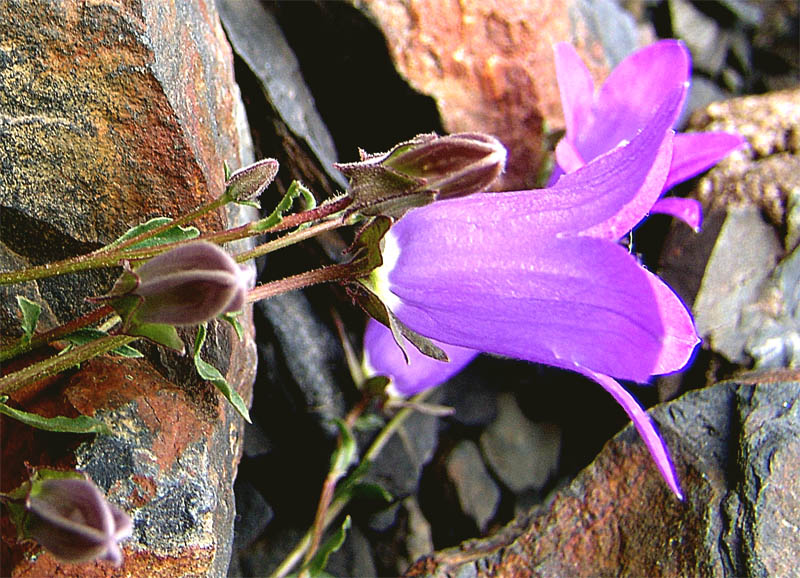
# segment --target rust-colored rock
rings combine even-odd
[[[9,269],[52,261],[92,250],[116,238],[131,226],[158,215],[175,216],[219,195],[224,185],[223,161],[235,168],[252,160],[233,74],[232,57],[212,0],[182,0],[131,2],[70,0],[56,3],[41,1],[0,4],[0,36],[3,40],[0,73],[0,203],[3,225],[0,235],[0,268]],[[145,359],[98,358],[33,389],[19,391],[12,397],[19,407],[49,415],[92,415],[106,422],[114,433],[108,436],[81,436],[40,432],[2,417],[2,491],[16,487],[26,476],[25,464],[75,467],[89,474],[114,502],[134,517],[134,537],[123,544],[125,563],[119,570],[106,563],[61,565],[34,544],[18,544],[7,519],[2,519],[2,575],[27,576],[223,576],[229,561],[234,510],[232,486],[240,451],[242,420],[212,385],[198,378],[190,360],[139,341]],[[7,340],[20,333],[14,296],[21,293],[46,305],[39,329],[59,324],[92,307],[84,298],[108,291],[114,272],[96,272],[55,278],[3,288],[0,298],[0,335]],[[239,394],[249,400],[256,365],[250,311],[243,318],[247,336],[241,344],[228,327],[212,323],[203,356],[222,371]],[[231,210],[210,215],[197,225],[206,230],[241,223],[245,215]]]
[[[669,492],[632,425],[606,445],[599,457],[566,488],[558,491],[548,507],[541,506],[520,517],[496,535],[423,557],[408,570],[408,576],[653,576],[702,576],[781,575],[795,571],[790,566],[800,553],[800,543],[792,529],[800,525],[800,510],[793,498],[800,484],[798,473],[800,382],[781,380],[797,377],[784,374],[755,376],[747,383],[724,383],[688,394],[651,412],[670,447],[686,498],[682,503]]]
[[[359,0],[354,3],[371,15],[385,35],[396,67],[414,88],[436,99],[445,129],[449,132],[481,131],[496,135],[510,151],[507,170],[500,186],[505,189],[528,188],[537,185],[538,171],[545,157],[544,127],[550,130],[564,128],[553,56],[553,44],[562,41],[573,42],[598,82],[605,78],[609,69],[600,41],[587,24],[576,1],[541,2],[508,0],[469,2],[433,0]]]

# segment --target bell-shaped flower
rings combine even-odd
[[[567,132],[556,148],[556,166],[549,182],[553,183],[564,173],[573,171],[636,135],[668,95],[678,89],[681,93],[681,107],[674,113],[673,126],[677,121],[690,84],[691,74],[691,56],[684,44],[676,40],[663,40],[636,51],[616,66],[597,92],[588,70],[570,43],[560,43],[555,46],[556,70]],[[722,132],[678,133],[674,139],[672,161],[663,191],[706,170],[746,142],[741,136]],[[655,203],[650,212],[661,212],[680,218],[695,229],[699,228],[703,213],[698,202],[690,199],[668,198]]]
[[[136,320],[141,323],[153,323],[173,325],[196,325],[210,320],[221,314],[242,310],[247,293],[253,282],[253,276],[238,265],[231,256],[217,245],[204,241],[197,241],[174,248],[151,259],[133,271],[126,272],[112,291],[112,295],[131,294],[139,297],[141,301],[135,312]],[[119,285],[134,285],[131,290],[120,291]]]
[[[122,553],[118,544],[131,536],[133,528],[131,518],[117,507],[109,503],[99,489],[90,480],[77,478],[39,480],[33,483],[25,504],[27,512],[25,523],[25,534],[37,540],[46,550],[62,561],[75,563],[98,559],[111,561],[118,566],[122,561]]]
[[[555,185],[547,189],[484,194],[442,201],[410,211],[392,227],[385,237],[384,264],[373,273],[372,283],[383,300],[401,322],[415,332],[444,344],[445,353],[453,346],[531,361],[576,371],[598,382],[614,396],[632,419],[672,490],[681,495],[668,453],[652,422],[634,399],[614,378],[644,382],[654,375],[677,371],[687,363],[699,341],[690,315],[683,303],[657,276],[647,271],[617,240],[640,221],[660,197],[671,164],[673,133],[671,127],[684,94],[678,89],[669,95],[634,138],[560,179]],[[397,377],[397,366],[381,367],[388,358],[374,349],[375,339],[365,342],[369,363],[378,372]],[[414,374],[397,381],[402,393],[409,394],[433,385],[435,380],[415,380]]]

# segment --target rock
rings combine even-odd
[[[469,440],[462,440],[453,449],[447,458],[445,465],[448,477],[455,487],[458,498],[462,511],[473,519],[480,531],[484,531],[494,515],[500,500],[500,491],[486,469],[480,451],[475,443]]]
[[[608,2],[588,2],[581,0],[565,2],[528,3],[507,0],[473,3],[443,2],[439,0],[359,0],[355,4],[374,20],[385,36],[397,69],[415,89],[436,99],[444,128],[447,132],[480,131],[496,135],[510,151],[506,172],[497,185],[500,190],[531,188],[538,184],[538,172],[545,157],[544,131],[563,127],[563,121],[553,59],[553,44],[559,41],[573,42],[599,83],[607,74],[611,64],[606,57],[603,43],[610,35],[600,31],[614,29],[622,35],[627,26],[608,25],[594,26],[599,14],[622,14],[611,9]],[[635,43],[628,41],[619,46],[623,51]],[[618,58],[622,51],[617,50],[613,57]]]
[[[378,484],[389,492],[396,500],[400,500],[416,492],[422,472],[422,468],[431,460],[438,441],[438,417],[418,412],[413,412],[387,443],[375,460],[365,477],[365,481]],[[370,524],[373,529],[383,532],[394,520],[396,511],[390,507],[383,514],[379,513],[372,517]],[[438,403],[437,392],[427,400],[432,403]]]
[[[558,425],[532,422],[525,417],[511,394],[503,393],[498,398],[498,417],[480,437],[481,449],[492,469],[503,482],[513,491],[518,493],[531,488],[542,489],[557,468],[560,451],[561,434]]]
[[[0,35],[4,40],[0,73],[0,201],[3,222],[0,250],[2,263],[39,264],[89,251],[113,240],[132,226],[157,215],[176,216],[222,193],[224,160],[235,168],[251,160],[238,90],[233,80],[232,57],[212,1],[183,0],[166,4],[147,2],[122,5],[114,2],[13,3],[0,5]],[[2,491],[18,485],[27,474],[23,463],[74,467],[89,474],[113,501],[134,518],[134,537],[123,544],[125,562],[119,572],[128,575],[215,576],[224,575],[230,558],[234,510],[232,484],[241,448],[242,420],[212,385],[197,378],[191,360],[142,344],[145,359],[96,358],[50,382],[48,391],[21,390],[12,397],[19,406],[48,415],[93,415],[110,425],[111,436],[77,436],[36,431],[3,417]],[[83,298],[108,290],[115,272],[62,276],[27,285],[21,290],[48,304],[42,330],[92,308]],[[220,369],[246,401],[250,396],[255,360],[250,312],[243,315],[246,337],[241,344],[228,328],[213,322],[203,356]],[[100,562],[66,567],[34,547],[18,545],[3,523],[2,575],[35,576],[79,573],[86,576],[108,575],[109,565]],[[4,295],[1,335],[17,334],[16,306],[13,285]],[[198,224],[204,230],[243,223],[244,213],[211,213]]]
[[[706,345],[736,363],[745,363],[749,360],[744,347],[751,335],[742,331],[742,315],[757,302],[763,285],[782,254],[782,247],[772,227],[764,222],[758,209],[754,207],[729,209],[705,271],[701,286],[693,307],[698,334],[706,341]]]
[[[716,75],[722,69],[728,50],[727,35],[722,31],[715,20],[705,15],[688,0],[669,0],[669,4],[673,33],[684,41],[692,54],[693,67],[712,76]]]
[[[712,576],[792,574],[800,548],[796,529],[800,524],[800,509],[795,498],[800,487],[798,472],[800,386],[797,373],[764,374],[695,391],[650,412],[670,447],[685,495],[683,503],[671,494],[631,424],[608,443],[595,462],[581,472],[569,486],[555,493],[549,506],[541,506],[520,517],[494,536],[464,543],[460,547],[435,553],[419,560],[405,573],[409,576],[515,576],[616,575],[659,576],[692,575]]]
[[[294,407],[294,413],[311,413],[316,422],[334,439],[338,431],[332,420],[344,417],[344,402],[337,380],[345,376],[341,346],[333,331],[322,323],[315,314],[308,300],[302,292],[295,291],[261,301],[256,304],[257,315],[264,321],[264,341],[274,341],[281,351],[277,354],[278,365],[267,365],[272,376],[273,386],[287,391],[289,397],[300,402],[300,407]],[[285,408],[289,413],[293,409]]]
[[[217,3],[222,21],[234,50],[254,75],[272,111],[261,110],[252,115],[256,118],[270,116],[273,124],[262,138],[269,139],[262,146],[277,138],[279,142],[264,151],[266,155],[277,157],[284,168],[278,176],[280,182],[287,184],[289,178],[300,179],[317,192],[333,190],[334,186],[344,189],[346,183],[342,175],[332,167],[338,159],[333,140],[315,106],[314,99],[302,76],[297,59],[273,15],[261,3],[254,0],[222,0]]]

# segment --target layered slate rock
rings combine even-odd
[[[800,507],[793,498],[800,489],[798,472],[800,387],[796,371],[756,375],[692,392],[651,412],[672,451],[686,498],[681,503],[667,488],[632,425],[622,431],[570,485],[555,494],[549,507],[537,507],[488,539],[474,540],[420,559],[406,572],[410,576],[575,576],[596,575],[677,576],[786,575],[794,570],[792,565],[800,548],[796,529],[800,523]]]
[[[220,194],[224,186],[223,161],[235,168],[252,160],[247,129],[233,76],[232,57],[212,0],[175,0],[167,2],[43,2],[5,3],[0,6],[0,117],[0,203],[3,225],[0,235],[0,267],[7,269],[48,262],[90,251],[116,238],[130,227],[158,215],[176,216]],[[3,521],[3,575],[36,576],[79,573],[83,576],[137,575],[160,576],[223,576],[229,562],[234,511],[232,485],[241,448],[242,420],[210,384],[197,378],[190,359],[141,343],[144,359],[97,358],[52,380],[15,393],[13,404],[46,415],[92,415],[108,424],[113,435],[83,436],[43,433],[3,418],[2,491],[10,490],[26,477],[26,464],[72,467],[86,472],[135,521],[134,537],[123,544],[125,563],[119,570],[104,562],[64,567],[33,544],[16,544],[13,528]],[[108,291],[115,271],[65,276],[3,289],[0,334],[10,339],[19,334],[15,293],[47,304],[39,329],[47,329],[91,308],[84,298]],[[245,312],[246,338],[240,343],[230,329],[213,322],[203,357],[218,367],[244,399],[249,399],[255,368],[251,315]],[[197,224],[204,231],[243,223],[244,214],[220,211]],[[7,371],[34,360],[32,356],[3,367]],[[181,333],[189,345],[194,332]]]

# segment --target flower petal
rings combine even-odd
[[[670,161],[672,133],[670,125],[681,94],[676,92],[666,101],[646,128],[629,143],[598,158],[576,171],[562,176],[554,186],[546,189],[483,194],[441,201],[411,211],[393,227],[393,231],[404,228],[403,222],[412,217],[417,224],[408,230],[423,229],[423,220],[440,229],[447,223],[452,223],[454,235],[468,234],[464,229],[465,224],[472,224],[505,230],[516,228],[529,241],[564,233],[590,235],[617,240],[645,216],[660,194]]]
[[[703,215],[702,206],[700,202],[694,199],[675,197],[667,197],[658,200],[649,212],[654,213],[666,214],[684,221],[688,225],[693,228],[695,232],[699,232],[702,224]]]
[[[557,79],[565,121],[567,136],[573,139],[577,137],[577,131],[586,124],[590,114],[594,95],[594,85],[589,71],[571,44],[562,42],[554,46]]]
[[[687,307],[669,286],[664,283],[659,277],[649,271],[645,271],[648,279],[657,301],[663,327],[662,348],[655,366],[651,373],[655,375],[671,373],[678,371],[686,365],[694,354],[696,347],[700,342],[694,323]]]
[[[580,134],[572,138],[584,159],[592,159],[615,147],[622,141],[629,140],[648,123],[655,110],[669,95],[678,90],[681,96],[669,126],[674,125],[679,115],[688,90],[691,68],[690,54],[682,42],[674,40],[663,40],[636,51],[614,68],[600,89],[595,100],[592,121],[581,127]]]
[[[651,418],[638,403],[632,395],[620,385],[617,381],[606,375],[589,370],[578,366],[573,369],[598,383],[612,395],[629,416],[646,445],[662,476],[670,488],[681,501],[683,496],[675,469],[668,449]]]
[[[663,330],[658,304],[647,273],[625,249],[615,243],[595,238],[538,238],[533,240],[518,226],[497,227],[480,221],[471,223],[431,222],[414,218],[418,211],[412,211],[388,233],[397,235],[400,254],[389,278],[389,289],[402,303],[394,312],[409,328],[441,342],[570,369],[574,363],[625,379],[644,381],[650,377],[661,353]]]
[[[746,145],[747,141],[740,135],[722,132],[708,132],[704,133],[684,133],[676,135],[674,142],[674,148],[671,166],[664,190],[667,190],[676,184],[695,176],[711,167],[733,151]]]
[[[364,339],[365,364],[372,375],[383,375],[389,377],[395,390],[402,395],[410,396],[443,383],[462,369],[480,353],[476,350],[450,345],[435,341],[433,343],[443,349],[449,358],[449,362],[438,361],[422,354],[410,343],[406,341],[407,362],[402,352],[396,343],[390,330],[380,323],[371,319],[367,326]]]

